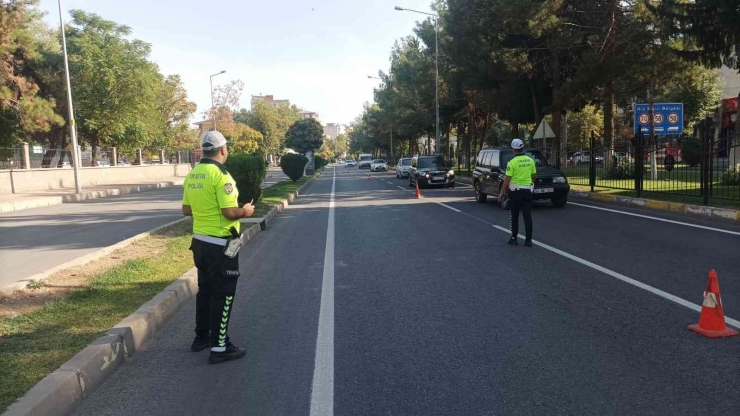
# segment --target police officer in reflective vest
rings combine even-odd
[[[198,293],[196,299],[196,337],[191,347],[196,352],[210,347],[209,363],[214,364],[242,358],[246,355],[245,350],[231,343],[227,334],[228,324],[232,310],[239,272],[238,250],[234,253],[230,253],[226,250],[233,238],[239,235],[240,224],[238,219],[251,216],[255,208],[250,204],[239,207],[236,183],[223,164],[227,160],[228,154],[227,142],[223,135],[216,131],[210,131],[202,138],[203,159],[188,175],[184,183],[184,193],[182,206],[183,215],[193,217],[193,238],[191,248],[198,273]]]
[[[534,160],[523,153],[524,144],[521,139],[516,138],[510,143],[515,156],[507,163],[505,180],[500,192],[499,199],[501,202],[508,191],[510,211],[511,230],[512,234],[508,242],[511,245],[518,245],[517,239],[519,224],[519,212],[521,211],[524,217],[526,237],[525,242],[526,247],[532,247],[532,224],[531,209],[532,205],[534,184],[536,180],[536,168]]]

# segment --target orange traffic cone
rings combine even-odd
[[[417,182],[416,187],[416,189],[414,198],[416,199],[420,199],[423,198],[421,194],[420,195],[420,190]]]
[[[708,277],[707,287],[704,293],[704,300],[702,306],[699,323],[697,324],[688,326],[688,329],[706,337],[714,338],[734,336],[739,335],[738,331],[731,329],[726,326],[722,304],[720,296],[720,291],[717,274],[714,270],[710,270]]]

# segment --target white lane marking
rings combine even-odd
[[[322,286],[318,329],[316,345],[315,364],[312,387],[310,416],[332,416],[334,408],[334,268],[334,249],[335,227],[334,207],[336,176],[335,169],[332,184],[330,198]]]
[[[691,227],[713,231],[735,235],[740,236],[740,232],[731,231],[688,223],[656,217],[611,209],[572,202],[568,202],[568,204],[588,208],[610,212],[619,214],[626,215],[660,221],[675,224]]]
[[[461,211],[457,209],[440,202],[437,202],[437,204],[438,204],[449,209],[458,213],[462,212]]]
[[[406,188],[399,186],[397,186],[398,188],[405,191],[406,189]]]
[[[562,256],[610,276],[629,284],[645,290],[668,300],[698,312],[701,312],[701,306],[688,301],[664,291],[621,274],[556,248],[536,240],[532,240],[534,244]],[[464,215],[489,225],[496,229],[504,232],[510,234],[511,230],[489,222],[464,212],[460,213]],[[736,328],[740,329],[740,321],[725,316],[726,323]],[[519,239],[525,239],[524,235],[518,234]]]

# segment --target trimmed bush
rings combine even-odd
[[[294,182],[300,179],[304,175],[304,171],[308,160],[305,156],[297,154],[287,154],[282,156],[280,160],[280,166],[283,172]]]
[[[701,160],[701,144],[699,140],[695,139],[688,139],[683,142],[682,147],[682,155],[681,157],[683,162],[692,167],[693,167],[699,164]]]
[[[263,157],[259,155],[239,154],[233,154],[228,157],[225,166],[236,182],[239,193],[238,203],[242,204],[249,203],[252,199],[256,203],[261,196],[262,192],[261,186],[265,180],[267,164]]]
[[[736,169],[730,166],[726,172],[722,173],[720,179],[720,183],[727,186],[732,185],[740,185],[740,169]]]
[[[328,164],[326,159],[324,159],[320,156],[314,156],[314,164],[315,170],[319,170],[320,169]]]
[[[605,170],[604,174],[603,179],[617,180],[622,179],[635,179],[635,167],[633,158],[626,157],[621,159],[615,164],[613,164]]]

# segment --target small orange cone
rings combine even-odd
[[[714,270],[710,270],[708,277],[707,287],[704,293],[704,300],[702,306],[699,323],[688,326],[688,329],[706,337],[714,338],[734,336],[739,335],[738,331],[731,329],[726,326],[722,304],[720,296],[720,291],[717,274]]]
[[[417,182],[416,187],[416,189],[414,198],[416,199],[420,199],[423,198],[421,194],[420,195],[420,190]]]

